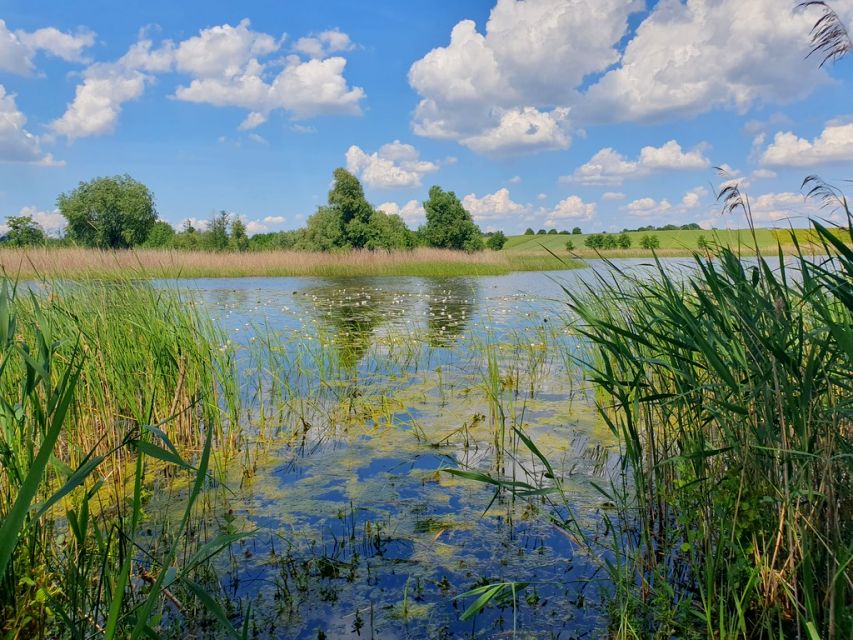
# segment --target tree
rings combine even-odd
[[[582,233],[582,231],[580,227],[579,226],[575,226],[572,230],[571,233],[574,235],[581,235]]]
[[[478,251],[483,249],[483,242],[480,230],[473,220],[469,212],[465,210],[455,193],[451,191],[446,192],[436,185],[429,190],[429,199],[423,204],[426,212],[426,224],[422,227],[421,234],[428,246],[442,248],[471,251]]]
[[[160,248],[172,246],[176,233],[172,225],[164,221],[157,221],[152,227],[144,244],[145,247],[154,248]]]
[[[575,247],[574,242],[571,240],[567,240],[565,244],[567,251],[574,251]]]
[[[497,251],[501,250],[504,246],[507,240],[505,235],[502,231],[498,231],[493,234],[487,239],[486,244],[487,248]]]
[[[204,235],[203,245],[206,249],[217,251],[222,251],[227,249],[229,245],[229,239],[228,230],[230,225],[231,219],[229,215],[226,211],[222,210],[211,219],[208,230]]]
[[[535,233],[533,229],[528,227],[525,231],[524,234],[525,235],[535,235]]]
[[[3,239],[4,243],[14,247],[37,245],[44,244],[46,240],[46,235],[41,226],[32,219],[32,216],[11,216],[7,217],[8,230]]]
[[[550,235],[554,235],[558,234],[558,233],[557,229],[553,228],[547,231],[549,232],[546,232]]]
[[[69,238],[83,245],[104,248],[123,248],[135,246],[145,241],[157,218],[153,194],[146,186],[127,175],[97,178],[89,182],[81,182],[73,192],[60,194],[57,200],[57,206],[68,222],[67,233]]]
[[[630,249],[632,242],[630,236],[624,232],[618,235],[617,242],[618,246],[623,249]]]
[[[603,234],[602,243],[602,247],[605,249],[616,249],[618,245],[617,239],[614,235],[608,234]]]
[[[537,235],[546,235],[547,233],[548,232],[544,229],[540,229],[537,231]]]
[[[588,235],[584,240],[584,245],[589,248],[598,250],[604,248],[604,241],[605,237],[604,234],[599,234],[597,233]]]
[[[235,216],[231,224],[231,231],[230,244],[233,249],[242,252],[247,250],[249,245],[249,241],[246,229],[246,226],[240,218]]]
[[[640,242],[640,246],[645,249],[651,250],[659,248],[659,240],[657,236],[653,234],[651,235],[645,235],[641,238]]]
[[[697,240],[697,248],[704,250],[710,248],[710,244],[707,240],[704,234],[700,234]]]

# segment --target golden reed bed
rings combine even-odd
[[[423,248],[406,251],[354,251],[331,253],[286,251],[269,251],[245,253],[159,250],[155,249],[121,250],[103,250],[80,248],[0,248],[0,266],[9,278],[143,278],[277,276],[459,275],[486,275],[507,273],[516,270],[544,270],[578,266],[567,259],[563,263],[549,255],[524,255],[487,251],[471,254],[457,251]]]

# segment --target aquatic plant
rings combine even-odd
[[[826,256],[815,258],[802,251],[793,258],[757,256],[751,264],[724,246],[694,256],[693,273],[671,273],[658,261],[650,281],[616,268],[616,276],[596,282],[595,296],[567,290],[572,310],[581,318],[579,330],[590,342],[589,376],[607,394],[600,411],[623,448],[622,472],[601,492],[618,510],[606,520],[611,531],[614,632],[618,637],[777,637],[844,638],[853,634],[853,529],[852,411],[853,407],[853,251],[834,233],[818,222],[812,224]],[[735,187],[723,194],[726,204],[750,214],[748,201]],[[813,194],[829,195],[826,187],[811,181]],[[851,222],[846,199],[838,201]],[[848,241],[853,240],[852,222],[847,227]]]

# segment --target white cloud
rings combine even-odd
[[[630,215],[640,217],[647,217],[667,212],[672,208],[671,204],[665,199],[658,201],[650,197],[646,197],[634,200],[624,207]]]
[[[819,136],[810,141],[799,137],[791,132],[779,132],[763,154],[761,158],[761,164],[768,166],[785,167],[802,167],[823,164],[850,162],[853,158],[853,123],[848,124],[828,124]]]
[[[641,149],[639,156],[636,160],[630,160],[612,148],[606,147],[597,152],[588,162],[576,169],[572,175],[560,177],[561,182],[572,182],[589,185],[619,185],[626,179],[643,177],[659,171],[695,170],[707,168],[711,164],[699,148],[685,152],[677,141],[671,139],[660,147],[646,146]]]
[[[376,209],[384,212],[390,215],[399,215],[408,226],[414,227],[419,225],[425,221],[425,211],[421,203],[413,199],[404,204],[402,207],[393,202],[386,202],[377,206]]]
[[[42,28],[32,32],[17,30],[13,32],[8,29],[4,20],[0,19],[0,71],[26,75],[32,73],[35,69],[33,58],[40,51],[52,56],[71,62],[85,62],[83,51],[95,43],[95,34],[87,29],[80,29],[75,33],[62,32],[53,27]]]
[[[4,86],[0,84],[0,162],[30,163],[46,166],[56,166],[64,164],[54,160],[51,154],[42,153],[38,138],[25,128],[27,117],[17,108],[14,94],[7,94]]]
[[[256,112],[250,112],[243,122],[239,125],[238,129],[242,131],[254,129],[267,121],[267,115]]]
[[[84,82],[76,87],[74,100],[68,105],[64,114],[49,125],[52,132],[72,140],[79,138],[110,133],[115,130],[124,103],[138,99],[143,94],[146,84],[151,81],[151,77],[135,69],[127,67],[120,61],[115,63],[97,63],[87,68],[83,74]]]
[[[541,201],[544,201],[546,198],[547,200],[547,194],[543,193],[540,193],[537,195],[537,199]]]
[[[479,198],[473,193],[466,195],[462,200],[462,205],[472,216],[475,221],[479,222],[496,218],[504,218],[523,214],[529,212],[529,206],[512,201],[508,188],[501,188],[495,192]]]
[[[438,164],[431,162],[420,160],[417,150],[411,145],[396,140],[391,143],[385,144],[376,152],[368,154],[356,145],[350,146],[346,153],[347,169],[361,179],[368,187],[383,189],[420,186],[422,177],[439,169]]]
[[[273,225],[278,225],[283,224],[287,219],[283,216],[267,216],[263,219],[263,223]]]
[[[283,39],[251,30],[249,19],[244,19],[235,27],[227,24],[202,30],[199,35],[181,42],[175,50],[176,69],[193,77],[189,85],[177,87],[175,97],[182,100],[219,106],[238,106],[252,111],[240,127],[246,129],[258,125],[273,109],[287,110],[293,118],[299,119],[322,115],[361,115],[360,103],[365,96],[363,89],[350,87],[343,75],[347,60],[341,56],[303,60],[295,54],[283,59],[283,69],[273,76],[268,72],[267,65],[259,60],[281,49]],[[343,47],[343,39],[349,42],[348,36],[338,31],[324,32],[326,51],[350,50],[350,46]]]
[[[603,193],[601,199],[604,201],[612,201],[621,200],[626,197],[624,193],[620,192],[615,192],[610,191]]]
[[[167,40],[155,48],[150,40],[141,38],[117,62],[93,64],[83,72],[83,84],[77,86],[75,98],[63,116],[50,125],[52,130],[71,139],[110,132],[115,129],[123,104],[141,97],[147,84],[153,81],[153,75],[173,71],[191,76],[190,84],[178,86],[173,97],[184,101],[246,108],[249,112],[240,125],[239,130],[250,130],[264,123],[272,110],[286,110],[294,120],[321,115],[357,115],[361,113],[360,103],[365,96],[363,89],[349,86],[343,74],[347,61],[341,57],[303,60],[295,54],[273,62],[274,71],[270,71],[262,59],[280,50],[284,36],[278,37],[252,30],[249,20],[245,19],[235,26],[226,24],[203,29],[198,34],[176,44]]]
[[[703,198],[708,195],[708,191],[705,187],[699,186],[685,193],[681,201],[681,208],[685,210],[693,209],[699,206]]]
[[[57,210],[51,212],[43,211],[34,206],[23,207],[17,215],[19,216],[30,217],[44,230],[47,235],[54,236],[59,236],[64,230],[67,222],[64,216]],[[0,232],[4,233],[9,230],[7,224],[0,224]]]
[[[567,148],[570,139],[565,130],[567,108],[577,97],[576,89],[588,75],[602,71],[619,60],[617,44],[627,29],[627,17],[643,5],[639,1],[609,0],[567,2],[563,0],[498,0],[481,34],[472,20],[462,20],[452,29],[449,45],[435,48],[411,66],[408,81],[421,97],[413,119],[413,129],[418,135],[457,140],[478,152],[493,153]]]
[[[497,125],[476,135],[463,138],[459,141],[476,152],[489,155],[517,154],[545,150],[567,149],[570,145],[571,139],[566,130],[568,108],[558,108],[546,113],[531,106],[523,108],[506,110],[500,113],[500,118]]]
[[[309,56],[313,58],[324,58],[335,52],[344,52],[353,50],[355,46],[348,35],[336,29],[321,32],[307,37],[303,37],[296,41],[293,47],[295,51]]]
[[[258,134],[254,133],[250,133],[247,137],[250,141],[263,145],[268,145],[269,143],[267,140]]]
[[[244,19],[236,27],[226,24],[201,30],[198,35],[183,41],[176,48],[174,54],[176,66],[179,71],[201,78],[233,78],[242,74],[252,61],[277,51],[281,45],[281,39],[267,34],[252,31],[249,19]]]
[[[766,169],[757,169],[752,172],[752,179],[771,179],[777,177],[777,175],[774,171]]]
[[[544,209],[540,211],[545,214],[545,226],[556,227],[563,221],[586,221],[590,220],[595,216],[597,207],[596,203],[586,203],[578,195],[571,195],[560,201],[553,209],[547,210]]]
[[[655,119],[671,116],[690,116],[716,108],[733,108],[742,113],[755,104],[771,102],[788,102],[805,96],[818,84],[826,81],[826,75],[816,69],[814,60],[805,58],[809,51],[810,31],[820,10],[794,11],[792,3],[781,3],[777,0],[660,0],[636,30],[636,34],[626,47],[619,66],[607,73],[589,89],[576,115],[584,121],[601,121]],[[846,17],[853,12],[851,0],[839,0],[834,6]]]
[[[779,193],[767,193],[750,200],[750,207],[754,222],[764,224],[779,223],[778,226],[787,226],[787,222],[803,222],[807,217],[830,213],[821,209],[819,203],[812,200],[807,200],[801,193],[785,192]]]
[[[511,184],[519,184],[522,182],[522,178],[520,175],[516,175],[511,178],[507,181]]]

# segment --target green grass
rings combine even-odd
[[[107,638],[155,636],[172,599],[179,598],[192,614],[177,624],[189,629],[215,619],[229,636],[237,636],[216,600],[199,584],[209,559],[234,539],[184,535],[198,515],[196,502],[209,477],[214,447],[223,456],[235,445],[235,418],[239,401],[229,355],[220,351],[221,336],[196,309],[172,293],[129,282],[118,285],[91,284],[66,288],[42,284],[50,293],[36,295],[17,290],[4,278],[0,298],[0,630],[5,638],[48,637],[88,637],[95,631]],[[167,525],[145,510],[152,489],[150,472],[164,469],[189,485],[181,520]],[[142,526],[162,532],[153,543],[144,541]]]
[[[710,242],[715,241],[719,244],[735,248],[742,246],[748,251],[755,245],[750,229],[739,230],[684,230],[641,232],[627,233],[632,242],[630,252],[644,251],[640,248],[640,241],[646,235],[656,235],[660,243],[660,251],[669,253],[677,251],[687,255],[696,250],[700,235]],[[572,241],[577,252],[589,251],[583,242],[589,234],[574,235],[556,234],[544,235],[521,235],[508,237],[504,250],[509,253],[520,252],[530,253],[552,251],[559,255],[566,254],[566,240]],[[789,232],[784,230],[764,229],[755,229],[760,249],[773,249],[780,240],[785,244],[789,244]],[[809,230],[797,230],[798,239],[805,240],[808,236]],[[614,250],[608,254],[618,255],[621,250]]]

